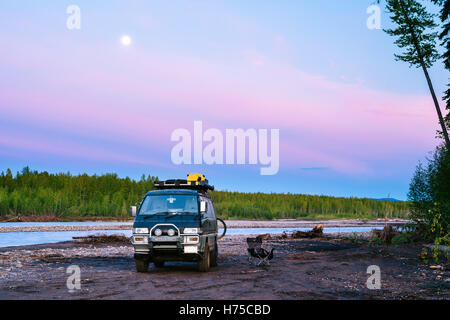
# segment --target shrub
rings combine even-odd
[[[391,243],[394,245],[405,245],[411,242],[411,239],[409,234],[407,233],[402,233],[398,235],[397,235],[392,238]]]
[[[431,240],[435,245],[433,253],[436,258],[439,256],[438,247],[442,244],[448,244],[449,235],[450,213],[450,152],[445,146],[439,146],[436,150],[424,169],[421,163],[417,166],[416,171],[410,185],[410,190],[408,194],[408,198],[411,206],[411,217],[415,223],[414,227],[416,232],[421,236],[423,240]]]

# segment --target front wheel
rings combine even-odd
[[[149,263],[149,262],[145,260],[135,259],[136,267],[137,272],[144,273],[148,271]]]
[[[209,247],[206,243],[204,254],[202,259],[198,261],[197,267],[198,271],[203,272],[208,272],[210,268],[210,254]]]

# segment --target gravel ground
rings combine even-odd
[[[136,273],[132,246],[127,242],[112,244],[85,244],[74,242],[18,247],[0,248],[0,299],[213,299],[450,299],[449,265],[432,269],[417,257],[423,247],[417,246],[393,247],[371,247],[338,239],[310,239],[266,240],[264,246],[276,248],[270,267],[262,268],[249,263],[246,251],[245,236],[227,236],[219,241],[219,266],[206,273],[198,273],[193,263],[171,263],[162,269],[151,266],[148,273]],[[370,290],[366,287],[367,269],[371,265],[378,265],[381,270],[382,290]],[[72,265],[80,266],[81,273],[81,290],[69,291],[66,285],[68,275],[65,270]]]

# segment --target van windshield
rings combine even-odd
[[[139,213],[141,215],[152,215],[162,213],[175,213],[179,214],[188,213],[198,213],[198,205],[197,196],[187,195],[156,195],[152,196],[150,195],[145,198],[141,206]]]

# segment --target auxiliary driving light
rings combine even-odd
[[[162,234],[162,230],[158,228],[158,229],[155,230],[154,233],[156,236],[161,236]]]
[[[174,236],[175,234],[175,230],[173,229],[169,229],[167,232],[168,235],[170,236]]]

